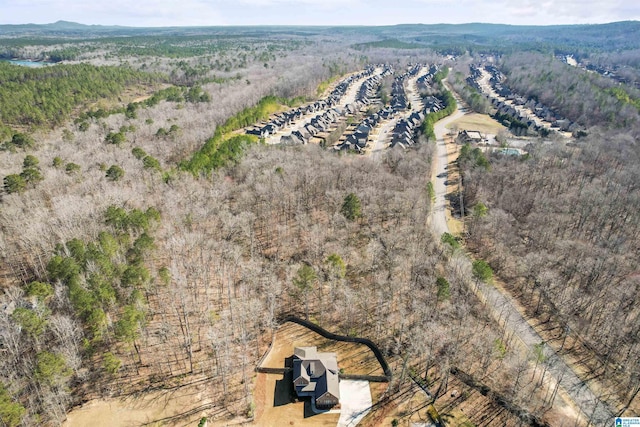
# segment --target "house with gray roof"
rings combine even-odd
[[[340,397],[338,370],[336,353],[319,353],[314,345],[313,347],[297,347],[294,349],[293,364],[293,382],[296,392],[299,397],[311,397],[312,402],[318,408],[329,408],[338,404]]]

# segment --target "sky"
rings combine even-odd
[[[640,20],[640,1],[634,0],[178,0],[0,0],[0,24],[50,23],[61,20],[90,24],[134,26],[143,27],[176,26],[259,25],[388,25],[408,23],[463,23],[478,22],[523,25],[592,24],[628,20]]]

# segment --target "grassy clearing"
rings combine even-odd
[[[466,114],[461,118],[450,123],[446,127],[450,129],[476,131],[489,134],[496,134],[502,130],[506,130],[507,128],[489,116],[484,114],[474,113]]]

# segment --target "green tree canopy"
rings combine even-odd
[[[25,291],[27,296],[31,297],[35,297],[41,300],[43,300],[53,295],[54,291],[52,286],[48,283],[41,282],[37,281],[33,281],[27,285]]]
[[[26,181],[21,175],[17,174],[11,174],[4,177],[4,188],[6,192],[10,194],[13,193],[19,193],[23,192],[26,188]]]
[[[450,285],[448,281],[443,277],[437,277],[436,281],[437,291],[437,300],[440,301],[448,300],[450,297]]]
[[[346,273],[346,266],[342,258],[337,253],[332,253],[326,258],[325,263],[329,264],[333,273],[340,278],[344,278]]]
[[[475,278],[481,281],[487,282],[493,277],[493,272],[491,268],[488,263],[482,260],[477,260],[472,262],[472,273]]]
[[[316,273],[312,266],[305,264],[299,268],[296,275],[293,280],[293,282],[300,290],[305,292],[311,289],[313,282],[317,279]]]
[[[115,133],[113,132],[109,132],[105,138],[105,142],[116,145],[121,145],[126,140],[125,136],[123,132],[119,132]]]
[[[26,411],[24,407],[19,402],[14,402],[8,391],[2,383],[0,383],[0,424],[9,427],[15,427],[19,426]]]
[[[58,354],[46,351],[42,351],[36,355],[36,368],[34,374],[35,379],[46,384],[51,385],[64,380],[72,374],[71,370],[67,365],[64,357]]]
[[[26,134],[21,133],[17,133],[12,136],[11,144],[17,147],[22,148],[32,148],[35,144],[35,143],[32,137]]]
[[[39,163],[39,161],[35,156],[31,155],[28,155],[24,158],[23,163],[23,168],[36,167],[38,167]]]
[[[125,342],[131,343],[137,339],[140,332],[140,328],[144,323],[145,319],[144,312],[133,305],[126,305],[120,319],[116,324],[115,327],[116,336]]]
[[[312,266],[305,264],[299,268],[296,275],[293,280],[294,285],[303,293],[305,306],[305,314],[307,318],[309,314],[308,299],[308,295],[311,290],[313,285],[317,278],[316,273]]]
[[[21,326],[22,329],[30,336],[35,339],[40,337],[46,329],[47,321],[44,315],[40,315],[31,309],[20,307],[15,309],[11,316],[12,320]]]
[[[481,218],[487,215],[488,214],[488,210],[487,206],[483,203],[482,202],[478,202],[473,208],[473,216],[476,218]]]
[[[132,153],[136,159],[141,160],[145,157],[147,156],[147,154],[142,148],[138,147],[134,147],[132,150]]]
[[[122,363],[120,359],[110,352],[106,352],[103,357],[103,366],[106,372],[113,375],[113,374],[117,373],[120,368]]]
[[[65,165],[65,172],[69,174],[73,174],[79,172],[81,168],[78,164],[70,162]]]
[[[353,221],[358,218],[362,217],[361,208],[361,203],[359,198],[353,193],[349,193],[345,198],[341,208],[341,212],[348,220]]]
[[[453,249],[458,249],[460,246],[460,244],[456,238],[451,234],[447,232],[446,232],[442,234],[441,238],[441,242],[448,245]]]
[[[107,170],[105,175],[109,180],[113,181],[117,181],[121,179],[124,175],[125,173],[123,169],[119,166],[115,165],[111,165]]]
[[[34,184],[43,180],[44,178],[42,174],[38,168],[34,167],[27,167],[23,169],[20,175],[26,183]]]

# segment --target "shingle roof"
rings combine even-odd
[[[293,379],[294,383],[301,378],[305,378],[304,385],[299,385],[296,389],[297,393],[311,394],[314,399],[318,398],[328,393],[339,400],[340,396],[337,358],[335,353],[321,353],[317,352],[317,347],[296,347],[294,350],[294,372]]]

